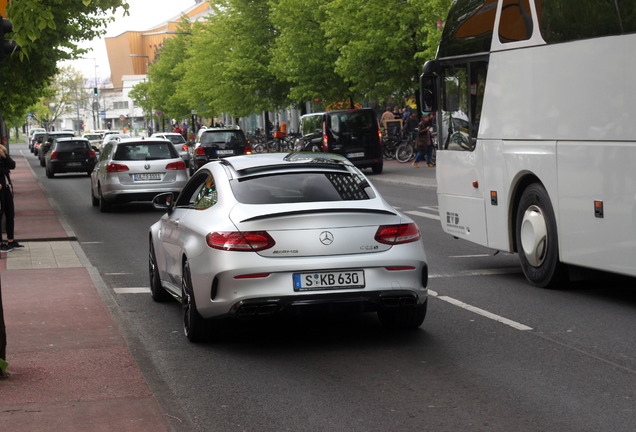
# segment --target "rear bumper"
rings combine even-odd
[[[354,312],[376,312],[382,309],[412,307],[423,304],[427,299],[427,295],[413,291],[405,290],[397,290],[395,291],[383,291],[340,293],[332,294],[331,293],[293,296],[256,298],[237,302],[231,309],[228,316],[235,318],[252,318],[284,313],[301,314],[314,312],[323,313]]]
[[[72,163],[79,163],[77,161],[67,161],[49,160],[49,167],[50,172],[55,173],[69,173],[80,172],[84,173],[91,172],[96,164],[96,162],[89,162],[83,161],[78,164],[80,165],[68,165]]]

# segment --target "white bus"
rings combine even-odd
[[[420,81],[423,111],[435,111],[438,130],[437,175],[439,210],[444,231],[454,236],[497,250],[518,253],[524,274],[531,284],[543,287],[555,286],[567,280],[568,268],[589,268],[636,277],[636,0],[455,0],[448,15],[436,59],[426,62]]]

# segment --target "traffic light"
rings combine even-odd
[[[97,97],[98,95],[98,91],[97,87],[94,87],[94,96]]]
[[[15,41],[7,39],[5,39],[5,35],[12,32],[13,28],[12,24],[9,20],[4,18],[0,15],[1,22],[0,23],[0,61],[4,60],[7,54],[11,53],[19,47]]]

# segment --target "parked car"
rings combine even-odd
[[[152,134],[151,138],[166,139],[170,141],[174,146],[177,151],[186,164],[187,168],[189,165],[189,156],[188,147],[187,143],[185,139],[182,134],[171,132],[160,132]]]
[[[44,136],[42,141],[38,148],[37,155],[39,159],[40,166],[45,167],[45,158],[47,153],[50,149],[55,140],[62,138],[70,138],[74,137],[74,133],[67,131],[50,131]]]
[[[246,139],[242,130],[235,128],[210,128],[200,130],[195,139],[194,145],[188,147],[189,155],[189,164],[190,174],[192,174],[202,166],[212,160],[237,155],[251,154],[251,148]]]
[[[339,154],[351,160],[353,164],[359,168],[371,168],[374,174],[380,174],[383,169],[383,162],[382,145],[380,128],[376,113],[371,109],[352,109],[306,114],[301,117],[299,129],[305,143],[303,147],[310,151],[316,151],[319,145],[322,151]]]
[[[178,196],[174,193],[161,194],[154,199],[154,206],[168,210],[149,230],[149,270],[152,299],[159,302],[175,298],[182,302],[184,333],[192,341],[201,340],[217,321],[226,318],[256,318],[280,313],[313,310],[320,312],[335,310],[377,312],[382,324],[388,328],[411,329],[419,327],[426,316],[428,266],[419,228],[409,217],[390,206],[359,169],[343,156],[320,153],[266,153],[226,158],[208,163],[194,174]]]
[[[54,141],[50,151],[48,151],[45,157],[46,177],[53,178],[55,174],[62,173],[75,173],[82,172],[90,175],[97,161],[95,152],[90,145],[90,142],[84,138],[59,138]]]
[[[93,149],[93,150],[98,151],[103,139],[102,135],[98,132],[85,132],[82,136],[82,137],[87,139]]]
[[[110,211],[113,204],[126,203],[136,201],[151,201],[157,193],[166,192],[179,193],[188,179],[185,163],[179,156],[170,141],[161,140],[129,138],[107,142],[101,152],[97,163],[91,175],[91,190],[92,204],[99,207],[102,212]]]

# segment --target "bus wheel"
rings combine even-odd
[[[523,272],[529,282],[533,285],[546,288],[552,288],[566,281],[566,276],[565,266],[559,262],[557,228],[553,209],[548,195],[544,187],[536,182],[526,188],[521,197],[516,218],[516,233],[517,247]]]

